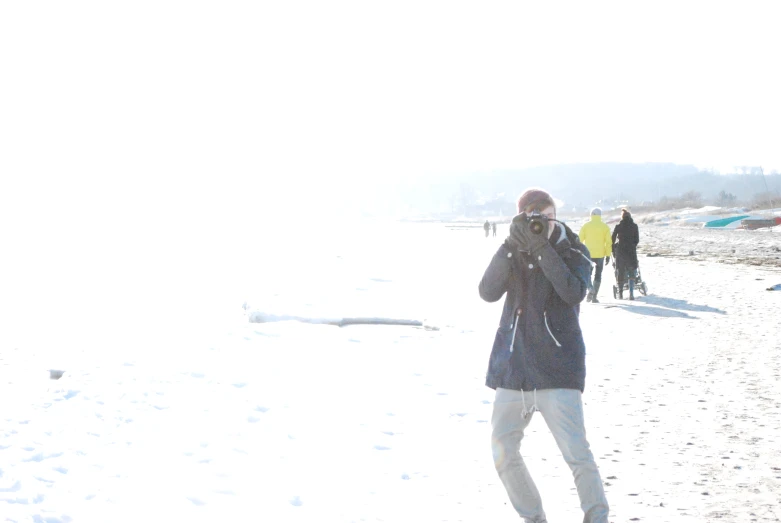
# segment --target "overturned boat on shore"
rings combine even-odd
[[[707,221],[703,226],[706,228],[721,228],[726,227],[735,222],[740,220],[749,218],[751,215],[739,215],[737,216],[733,216]]]
[[[781,217],[776,217],[772,218],[747,218],[741,220],[741,228],[749,230],[753,230],[763,228],[773,227],[781,225]]]

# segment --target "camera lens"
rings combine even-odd
[[[529,227],[530,231],[534,234],[542,234],[544,227],[542,220],[536,218],[530,219]]]

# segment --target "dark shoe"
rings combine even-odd
[[[600,303],[598,299],[597,299],[595,295],[591,300],[592,303]]]
[[[592,302],[593,298],[592,299],[592,294],[593,293],[589,292],[586,297],[586,301],[588,302]]]

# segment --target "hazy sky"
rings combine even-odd
[[[601,161],[671,162],[721,168],[748,164],[781,169],[781,84],[776,3],[743,1],[565,2],[290,1],[214,2],[156,0],[127,2],[3,2],[0,11],[0,159],[3,177],[13,177],[16,184],[54,187],[52,200],[64,193],[92,195],[97,180],[133,179],[120,190],[131,196],[138,185],[170,195],[235,190],[247,199],[268,197],[271,187],[302,187],[301,173],[314,193],[326,190],[325,183],[360,176],[402,177],[455,170],[509,169],[542,164]]]

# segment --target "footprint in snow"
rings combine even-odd
[[[39,476],[34,476],[34,480],[35,479],[44,483],[47,483],[52,484],[56,482],[54,480]]]
[[[6,488],[4,487],[0,487],[0,492],[17,492],[21,490],[21,481],[17,481],[11,486]]]
[[[38,453],[34,455],[27,459],[23,460],[25,462],[40,462],[46,459],[58,457],[64,455],[61,451],[60,453],[55,453],[46,455],[42,453]]]

